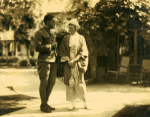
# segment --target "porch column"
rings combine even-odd
[[[5,55],[5,49],[6,51],[5,46],[5,42],[4,41],[0,42],[3,44],[2,51],[2,56]]]
[[[11,41],[10,44],[10,50],[7,51],[11,52],[11,57],[14,57],[14,41]]]
[[[135,28],[134,33],[134,64],[137,64],[137,30]]]
[[[3,49],[4,54],[2,54],[6,57],[8,57],[8,53],[7,44],[5,40],[4,42],[4,51]]]
[[[16,42],[15,45],[15,56],[18,57],[18,46],[19,42]]]
[[[117,35],[117,65],[119,65],[119,58],[120,60],[119,55],[119,48],[120,50],[119,43],[119,32]]]
[[[29,66],[30,64],[30,44],[25,46],[27,46],[27,60]]]

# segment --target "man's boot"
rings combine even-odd
[[[48,108],[51,110],[55,110],[55,108],[47,104]],[[46,95],[46,102],[48,102],[48,100],[50,93]]]
[[[55,108],[47,104],[48,108],[51,110],[55,110]],[[48,103],[48,99],[47,97],[47,101]]]
[[[55,108],[49,105],[47,105],[50,110],[55,110]]]
[[[46,113],[51,113],[51,108],[50,110],[47,104],[41,104],[40,107],[41,111],[45,112]]]

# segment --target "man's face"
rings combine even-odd
[[[51,29],[55,28],[55,22],[53,17],[52,19],[47,21],[47,26]]]

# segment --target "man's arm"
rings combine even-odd
[[[56,43],[50,44],[42,45],[42,35],[39,33],[41,32],[37,32],[35,35],[35,50],[38,52],[49,52],[56,47],[57,44]]]

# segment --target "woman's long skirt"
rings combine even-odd
[[[84,79],[84,73],[83,73],[80,71],[78,71],[79,78],[78,76],[77,80],[76,78],[77,82],[76,84],[73,88],[69,87],[69,80],[71,76],[71,67],[67,64],[69,63],[65,63],[64,66],[64,82],[66,85],[66,100],[69,101],[74,101],[76,99],[80,99],[84,101],[86,101],[86,85]]]

